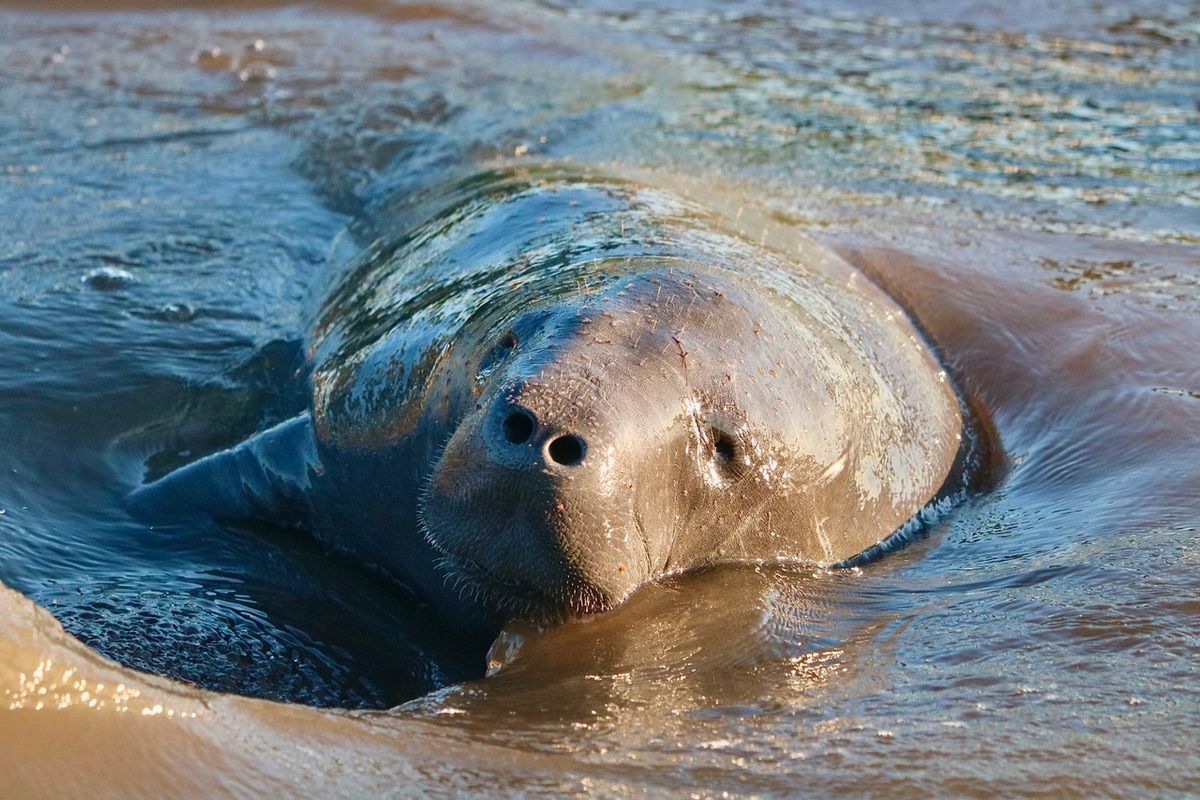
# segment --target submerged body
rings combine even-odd
[[[344,238],[362,249],[330,282],[308,338],[312,389],[310,410],[228,451],[194,463],[134,493],[132,505],[144,515],[194,513],[294,524],[394,576],[460,622],[491,626],[513,616],[574,614],[611,609],[643,583],[669,573],[729,562],[782,558],[836,564],[882,541],[932,499],[952,474],[963,431],[958,401],[946,377],[902,310],[860,274],[812,244],[788,255],[751,243],[687,200],[644,185],[548,167],[535,170],[496,169],[405,195],[356,224]]]

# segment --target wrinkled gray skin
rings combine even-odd
[[[295,524],[403,581],[463,626],[492,627],[513,616],[557,616],[607,610],[659,575],[723,562],[783,558],[832,563],[852,557],[884,539],[933,498],[951,474],[963,432],[958,402],[944,375],[903,313],[873,285],[815,246],[792,259],[732,235],[700,209],[665,192],[630,183],[544,168],[481,172],[433,189],[409,192],[372,212],[346,234],[344,247],[360,250],[331,280],[307,340],[312,366],[312,409],[230,450],[207,457],[133,493],[131,507],[146,518],[199,514]]]

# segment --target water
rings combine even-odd
[[[214,689],[318,705],[399,710],[361,717],[254,706],[252,731],[335,748],[300,765],[227,723],[204,734],[262,756],[227,786],[262,794],[288,782],[352,793],[423,785],[478,793],[719,794],[1167,795],[1192,791],[1199,781],[1200,443],[1200,10],[1193,4],[849,4],[543,3],[406,5],[364,1],[347,7],[228,5],[218,10],[0,10],[0,468],[0,578],[47,608],[83,642],[126,664]],[[282,531],[178,528],[148,532],[125,516],[118,499],[131,485],[291,414],[303,403],[298,338],[330,259],[356,246],[338,231],[386,215],[388,197],[415,172],[430,176],[464,154],[479,160],[569,158],[685,185],[769,243],[812,234],[857,263],[912,311],[1003,448],[992,485],[907,549],[856,570],[728,569],[648,587],[618,612],[544,632],[513,627],[492,651],[494,674],[480,681],[481,655],[455,646],[401,589]],[[0,717],[24,741],[89,741],[87,723],[21,707]],[[47,775],[94,792],[103,773],[61,774],[51,750],[19,763],[31,787]],[[168,757],[192,746],[158,730],[155,746]],[[370,751],[373,768],[340,772]],[[371,752],[361,731],[394,745]],[[125,786],[153,779],[135,768]]]

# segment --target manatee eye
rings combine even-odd
[[[711,426],[708,431],[711,444],[711,465],[716,477],[725,482],[731,482],[745,474],[747,467],[744,447],[738,437],[727,431],[715,426]]]
[[[518,343],[515,334],[510,330],[503,335],[481,360],[478,372],[477,379],[482,381],[515,350]]]

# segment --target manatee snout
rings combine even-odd
[[[487,604],[521,614],[577,614],[606,610],[625,600],[638,586],[667,572],[704,562],[706,553],[732,529],[721,508],[770,502],[770,494],[758,495],[745,477],[743,443],[736,432],[750,429],[731,387],[732,360],[763,352],[771,332],[751,301],[730,285],[667,272],[651,272],[629,278],[603,293],[530,312],[515,319],[481,363],[475,408],[460,421],[435,466],[420,509],[427,541],[443,554],[447,575],[465,590],[478,592]]]
[[[637,526],[631,482],[620,477],[626,473],[619,454],[620,431],[570,393],[567,386],[551,381],[501,389],[461,424],[443,452],[421,510],[428,540],[445,555],[449,577],[484,595],[490,603],[523,614],[580,614],[605,610],[621,602],[651,574],[647,547]]]

